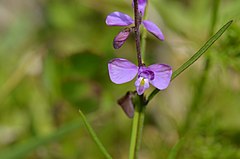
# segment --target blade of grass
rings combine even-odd
[[[79,112],[84,123],[84,124],[86,127],[88,131],[92,138],[99,148],[103,154],[107,159],[112,159],[112,158],[107,151],[101,142],[98,138],[96,134],[91,126],[86,119],[85,115],[84,115],[80,109],[79,108]]]
[[[184,142],[184,139],[183,138],[179,140],[173,147],[170,152],[168,156],[168,159],[176,159],[177,158],[177,154]]]
[[[56,141],[64,137],[68,134],[80,128],[83,124],[81,121],[78,120],[70,123],[69,123],[48,136],[44,137],[35,137],[26,141],[26,142],[15,145],[8,148],[0,151],[0,158],[3,159],[10,159],[23,158],[27,155],[33,151],[37,148],[44,145],[44,146],[54,141]]]
[[[221,0],[213,0],[211,1],[212,5],[212,13],[210,27],[209,32],[209,36],[212,36],[214,32],[218,17],[218,12],[220,5]]]
[[[175,71],[173,73],[171,80],[175,79],[178,76],[185,70],[190,66],[203,55],[216,40],[221,37],[222,34],[226,31],[233,21],[232,19],[231,21],[230,21],[223,26],[219,31],[208,40],[197,52],[186,62]],[[148,102],[161,90],[156,89],[149,95],[147,102]]]
[[[195,119],[196,115],[195,112],[201,104],[201,101],[205,101],[203,99],[204,91],[205,91],[209,73],[212,65],[211,55],[210,57],[209,54],[205,58],[204,64],[204,68],[202,73],[199,78],[198,82],[196,85],[193,95],[192,101],[186,114],[185,122],[184,123],[180,131],[181,134],[184,135],[188,129],[189,126],[193,120],[190,120],[194,117]],[[218,12],[220,4],[220,0],[211,0],[212,8],[212,12],[209,30],[209,37],[213,35],[217,21],[218,17]]]

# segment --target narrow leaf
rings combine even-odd
[[[84,115],[80,109],[79,108],[79,112],[84,123],[88,131],[92,138],[99,148],[103,154],[107,159],[112,159],[112,158],[107,151],[101,142],[98,138],[96,134],[91,126],[86,119],[85,115]]]
[[[47,136],[43,137],[34,137],[30,139],[29,139],[23,143],[20,143],[13,146],[11,146],[5,149],[2,149],[0,152],[0,158],[3,159],[9,159],[24,158],[31,153],[36,149],[41,146],[45,146],[50,143],[58,140],[75,131],[80,128],[83,124],[83,123],[78,120],[67,124],[51,134]]]
[[[231,24],[232,22],[232,20],[230,21],[226,24],[213,36],[207,41],[201,49],[197,52],[186,62],[179,68],[175,71],[174,72],[172,76],[172,81],[175,78],[186,69],[190,66],[204,54],[202,53],[205,53],[214,42],[222,35]]]
[[[179,75],[190,66],[203,55],[216,40],[221,37],[222,34],[226,31],[233,21],[234,20],[232,20],[227,23],[214,35],[199,49],[200,50],[196,52],[191,58],[175,71],[173,73],[171,80],[175,79],[178,75]],[[148,99],[148,103],[159,91],[160,90],[156,89],[149,95]]]
[[[168,156],[168,159],[176,159],[177,158],[177,154],[179,151],[184,142],[184,139],[180,139],[173,147],[170,152]]]

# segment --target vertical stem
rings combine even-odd
[[[142,18],[138,9],[138,1],[136,0],[134,0],[134,12],[135,28],[135,35],[136,47],[137,53],[138,65],[139,67],[143,65],[142,62],[141,52],[140,41],[140,33],[139,29],[141,22],[141,20]]]
[[[138,157],[138,152],[140,148],[142,136],[142,132],[144,123],[145,111],[145,100],[143,95],[140,95],[135,103],[135,109],[132,127],[131,140],[130,146],[129,159],[137,159]],[[143,65],[141,53],[140,40],[140,32],[139,28],[142,20],[142,16],[139,11],[138,8],[138,0],[134,0],[134,8],[135,26],[135,33],[136,49],[137,53],[138,65],[140,67]]]
[[[129,155],[129,159],[137,159],[138,157],[138,152],[140,148],[142,136],[142,132],[144,123],[145,111],[145,105],[143,100],[143,96],[139,96],[139,97],[136,103],[135,104],[135,109],[133,121],[131,137],[130,150]]]

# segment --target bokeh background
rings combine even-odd
[[[134,81],[120,85],[115,85],[108,79],[107,62],[114,57],[124,57],[136,63],[136,55],[133,35],[120,50],[113,50],[112,41],[115,35],[123,28],[106,26],[105,19],[108,14],[114,11],[119,11],[133,15],[131,0],[0,0],[0,159],[16,158],[33,159],[100,159],[104,157],[91,138],[83,124],[77,109],[82,110],[105,146],[112,156],[117,159],[127,159],[130,140],[131,124],[132,120],[126,116],[116,102],[121,97],[129,90],[134,90]],[[141,149],[139,157],[143,159],[152,159],[167,158],[175,144],[179,143],[176,149],[176,159],[235,159],[240,158],[240,28],[240,0],[221,0],[218,11],[216,25],[212,28],[215,32],[229,20],[234,20],[233,24],[204,56],[172,82],[168,89],[159,93],[148,105]],[[147,65],[154,63],[168,63],[175,70],[191,57],[206,41],[211,36],[212,14],[216,0],[149,0],[148,18],[157,24],[162,30],[166,39],[163,43],[148,33],[145,61]],[[207,74],[204,68],[207,57],[211,61]],[[153,89],[152,88],[146,91],[148,95]],[[206,81],[201,85],[202,80]]]

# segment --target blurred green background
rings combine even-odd
[[[106,26],[105,19],[108,14],[114,11],[121,11],[132,16],[131,0],[20,0],[0,0],[0,159],[16,158],[37,159],[99,159],[104,158],[86,130],[78,113],[79,108],[83,111],[94,128],[106,148],[115,159],[127,159],[130,140],[131,124],[132,120],[127,118],[115,101],[121,97],[129,90],[134,90],[134,81],[120,85],[115,85],[108,79],[107,62],[114,57],[124,57],[136,63],[134,37],[130,37],[121,49],[115,51],[112,46],[113,37],[123,28]],[[240,20],[240,0],[221,0],[214,32],[232,18],[234,23],[210,49],[207,54],[171,83],[168,89],[158,94],[148,106],[147,110],[141,151],[139,155],[139,159],[152,159],[167,158],[173,146],[182,138],[181,142],[178,146],[176,159],[240,159],[240,153]],[[148,33],[145,61],[147,65],[154,63],[166,63],[172,66],[174,70],[191,57],[208,39],[212,21],[212,13],[214,6],[214,0],[149,0],[148,17],[160,27],[165,35],[166,40],[162,43]],[[198,86],[204,73],[204,62],[206,58],[211,58],[211,65],[201,95],[198,91]],[[153,88],[146,91],[148,95]]]

